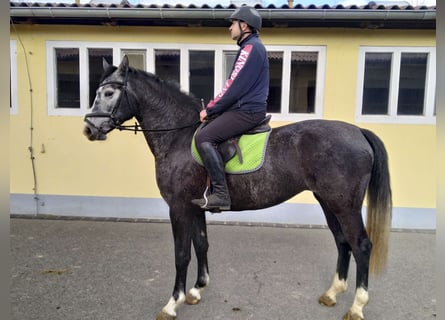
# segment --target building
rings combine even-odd
[[[131,4],[125,1],[108,5],[105,0],[85,4],[37,3],[10,2],[11,86],[10,203],[11,213],[133,218],[168,218],[168,212],[156,186],[153,158],[142,136],[121,132],[113,132],[106,143],[91,143],[82,135],[83,117],[91,105],[101,71],[102,56],[117,65],[123,54],[128,54],[132,65],[178,81],[183,89],[208,100],[221,88],[236,47],[227,32],[227,18],[237,5],[169,5]],[[269,6],[255,5],[264,18],[261,36],[269,53],[271,69],[269,112],[273,114],[273,126],[306,119],[318,118],[343,120],[372,130],[382,138],[389,153],[394,205],[393,228],[435,229],[435,122],[436,8],[429,6],[393,5],[371,2],[367,5],[333,6],[297,5]],[[228,213],[208,217],[213,220],[308,224],[326,224],[321,210],[311,194],[306,192],[277,207],[249,213]]]

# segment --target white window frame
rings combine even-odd
[[[312,119],[319,119],[323,117],[324,96],[326,65],[326,46],[266,46],[266,51],[279,52],[283,52],[282,88],[281,97],[281,113],[272,113],[272,119],[275,121],[298,121]],[[317,52],[318,54],[316,76],[316,85],[315,100],[314,113],[289,113],[290,82],[291,76],[291,58],[292,52]]]
[[[146,71],[155,73],[155,50],[180,50],[180,85],[182,91],[189,92],[189,51],[206,51],[213,50],[215,54],[214,63],[215,72],[213,96],[221,90],[225,82],[223,56],[225,51],[237,51],[238,47],[234,45],[183,44],[169,43],[139,43],[117,42],[94,42],[72,41],[46,41],[47,57],[47,107],[49,115],[58,116],[82,116],[89,112],[88,85],[88,48],[108,48],[113,50],[113,64],[118,66],[125,50],[146,50]],[[273,121],[296,121],[305,119],[322,118],[323,114],[324,93],[326,58],[326,46],[266,46],[266,51],[283,52],[283,56],[281,113],[273,113]],[[314,113],[289,114],[289,93],[291,52],[318,52],[316,80],[315,107]],[[56,108],[56,59],[55,48],[79,48],[80,108]]]
[[[18,95],[17,88],[18,90],[17,75],[17,52],[16,47],[17,45],[16,40],[10,40],[10,70],[11,74],[10,89],[10,95],[11,99],[10,104],[10,114],[14,114],[12,115],[18,114]]]
[[[363,123],[384,123],[417,124],[436,124],[436,116],[434,115],[435,107],[436,75],[436,47],[377,47],[361,46],[359,50],[358,72],[357,79],[356,108],[355,121]],[[402,53],[428,53],[427,71],[425,84],[424,115],[397,115],[397,108],[399,88],[400,64]],[[388,115],[362,115],[363,88],[364,84],[365,60],[366,53],[390,53],[392,54],[388,109]]]
[[[88,112],[89,112],[88,89],[88,48],[113,48],[111,43],[81,42],[74,41],[46,41],[47,62],[47,105],[48,115],[53,116],[82,116]],[[79,48],[79,66],[80,98],[80,108],[56,108],[57,100],[56,92],[57,88],[56,81],[56,59],[55,50],[59,48]]]

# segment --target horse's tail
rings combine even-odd
[[[391,225],[392,209],[392,194],[390,184],[390,178],[388,164],[388,156],[383,142],[372,132],[365,129],[361,129],[362,133],[368,141],[372,148],[374,153],[374,159],[371,176],[367,192],[367,221],[366,226],[368,235],[372,244],[372,248],[370,262],[370,273],[377,274],[384,270],[387,262],[389,237]]]

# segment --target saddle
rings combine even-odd
[[[255,127],[241,135],[231,138],[223,143],[219,144],[217,149],[221,155],[223,162],[226,163],[236,155],[237,155],[239,160],[240,164],[243,164],[243,157],[241,149],[238,143],[242,135],[249,135],[266,132],[270,131],[272,129],[269,123],[271,119],[271,115],[269,114]]]

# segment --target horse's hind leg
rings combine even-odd
[[[357,213],[356,219],[344,224],[345,236],[351,245],[352,253],[356,262],[357,267],[356,284],[356,289],[354,301],[347,314],[345,315],[344,320],[364,320],[363,309],[367,304],[369,300],[368,289],[368,285],[369,265],[372,245],[368,237],[364,227],[361,215]]]
[[[344,290],[346,287],[346,276],[349,264],[350,256],[351,251],[357,264],[356,289],[354,301],[350,309],[344,317],[344,320],[364,320],[363,309],[369,300],[368,291],[368,284],[369,264],[371,252],[371,243],[366,232],[361,213],[361,207],[357,206],[357,209],[349,209],[349,214],[344,213],[348,211],[339,207],[335,204],[329,205],[319,199],[326,214],[327,213],[329,227],[330,227],[334,234],[339,252],[337,271],[339,282],[335,277],[329,293],[339,291],[336,287],[341,289],[343,284],[341,274],[345,274],[344,283]],[[337,229],[332,230],[331,225]]]
[[[196,213],[193,226],[193,230],[192,239],[197,259],[197,267],[198,271],[197,280],[194,287],[189,290],[186,296],[186,302],[189,304],[196,304],[200,302],[201,298],[201,293],[208,284],[209,282],[209,276],[207,255],[209,244],[208,245],[207,231],[206,220],[204,212]]]
[[[322,199],[315,195],[321,205],[326,217],[328,225],[334,237],[338,252],[338,257],[337,261],[336,272],[330,288],[319,298],[319,303],[328,306],[332,306],[336,305],[336,298],[338,294],[346,291],[347,287],[347,279],[350,261],[351,252],[351,248],[345,238],[340,225],[336,217],[332,214],[327,206]]]

